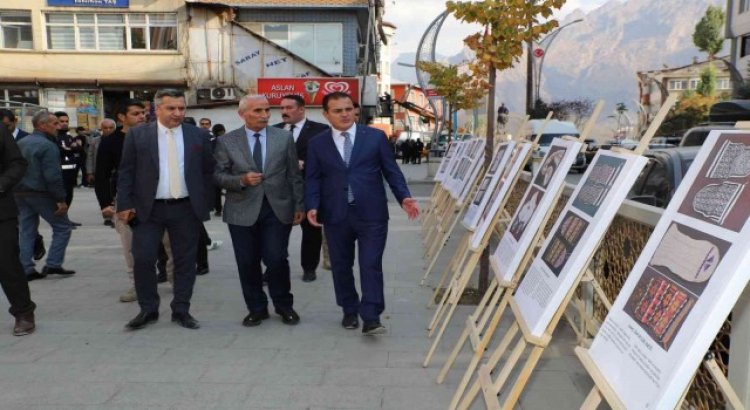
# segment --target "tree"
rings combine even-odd
[[[706,97],[713,97],[716,95],[717,81],[717,71],[713,64],[709,64],[709,66],[701,72],[700,81],[695,91],[700,95]]]
[[[593,108],[593,102],[589,99],[582,98],[570,100],[565,99],[552,101],[551,103],[547,103],[541,99],[537,99],[532,110],[529,115],[531,119],[544,119],[550,111],[554,112],[552,118],[563,121],[571,121],[575,123],[577,127],[580,127],[585,119],[590,116]]]
[[[486,94],[489,87],[487,80],[486,71],[483,71],[481,66],[474,64],[470,64],[469,66],[479,70],[468,72],[459,72],[459,66],[450,64],[446,65],[436,62],[419,62],[417,67],[421,70],[429,74],[430,78],[429,83],[433,85],[436,92],[445,99],[448,104],[448,118],[452,118],[453,113],[463,110],[473,109],[477,107],[481,104],[481,100]],[[449,127],[448,141],[450,141],[453,127]]]
[[[710,61],[715,59],[715,55],[719,53],[723,48],[724,38],[722,30],[725,20],[724,12],[720,7],[714,6],[709,6],[705,14],[697,24],[693,36],[693,42],[699,50],[707,53]]]
[[[488,71],[489,93],[487,108],[487,142],[485,146],[485,163],[489,165],[494,150],[495,120],[495,92],[497,71],[511,68],[522,57],[525,43],[538,40],[543,35],[558,27],[558,21],[550,18],[555,8],[560,9],[566,0],[484,0],[468,2],[447,1],[446,9],[462,22],[477,23],[484,27],[484,31],[465,37],[464,42],[476,55],[476,69]],[[480,261],[479,291],[484,292],[489,285],[489,249],[484,249]]]

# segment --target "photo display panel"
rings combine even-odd
[[[565,181],[565,177],[576,158],[582,147],[582,142],[554,138],[549,150],[543,159],[540,167],[526,191],[516,211],[490,260],[494,271],[500,282],[510,282],[519,266],[528,248],[533,246],[532,242],[543,220],[554,204],[556,198]]]
[[[486,207],[492,194],[506,167],[513,153],[516,143],[514,142],[510,142],[499,145],[494,155],[490,166],[478,188],[468,207],[462,223],[469,230],[474,231],[485,207]]]
[[[606,150],[599,150],[571,196],[518,287],[514,297],[519,307],[521,316],[534,336],[541,338],[572,287],[578,282],[578,278],[585,268],[633,184],[648,161],[645,157],[628,154],[622,154]]]
[[[713,131],[708,137],[653,232],[594,340],[589,352],[593,362],[622,402],[629,408],[652,409],[675,408],[715,337],[750,278],[750,237],[748,185],[750,181],[750,134],[745,131]]]
[[[469,154],[472,161],[470,171],[468,171],[464,177],[460,177],[454,184],[456,195],[458,199],[458,203],[462,204],[467,198],[479,175],[484,164],[485,158],[484,150],[486,141],[483,139],[478,139],[473,149]]]
[[[477,223],[477,226],[472,235],[470,245],[471,249],[476,250],[480,247],[483,239],[492,222],[493,218],[500,210],[500,208],[506,196],[509,195],[513,182],[517,180],[518,175],[522,170],[528,159],[533,145],[530,143],[519,143],[514,147],[512,156],[507,163],[505,168],[500,175],[498,183],[488,199],[488,203],[484,208]]]
[[[465,183],[469,181],[471,177],[476,175],[475,171],[480,157],[483,159],[484,153],[482,148],[484,147],[484,139],[473,139],[464,143],[467,144],[460,162],[457,167],[446,187],[452,197],[460,203],[460,195]]]
[[[449,144],[446,150],[437,172],[434,178],[434,181],[442,182],[448,172],[449,167],[452,159],[453,159],[459,143],[453,143]]]
[[[455,154],[451,159],[447,172],[442,181],[442,184],[445,189],[449,191],[453,180],[455,177],[459,166],[463,161],[467,155],[467,149],[470,142],[458,142]]]

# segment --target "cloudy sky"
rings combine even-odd
[[[427,26],[438,16],[445,6],[445,0],[386,0],[387,5],[385,19],[397,26],[396,43],[393,55],[394,60],[400,53],[409,52],[414,52]],[[462,40],[466,35],[479,31],[476,27],[460,23],[454,19],[449,18],[444,25],[439,38],[437,53],[445,55],[453,55],[460,51],[463,45]],[[591,10],[605,3],[608,0],[568,0],[563,8],[555,17],[562,18],[570,12],[579,8],[585,11]]]

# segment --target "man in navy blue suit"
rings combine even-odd
[[[370,335],[386,333],[386,328],[380,323],[380,316],[385,307],[383,285],[382,258],[386,241],[389,215],[383,177],[387,182],[395,197],[410,219],[416,218],[420,212],[416,200],[412,199],[404,177],[397,164],[385,134],[377,129],[355,124],[355,108],[350,95],[340,92],[325,95],[323,102],[324,115],[333,127],[309,142],[306,162],[305,203],[308,221],[314,226],[325,224],[325,233],[329,248],[337,303],[343,310],[342,327],[355,330],[359,325],[358,315],[363,319],[362,333]],[[362,298],[357,294],[353,274],[355,241],[358,245]]]

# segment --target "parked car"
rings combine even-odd
[[[641,203],[662,208],[666,207],[701,147],[676,147],[674,148],[647,150],[643,155],[650,160],[637,179],[627,197],[629,199]]]
[[[680,143],[680,147],[700,146],[704,143],[709,133],[714,130],[729,130],[734,129],[734,126],[730,124],[707,124],[691,128],[684,134]]]
[[[541,158],[545,156],[554,138],[560,138],[564,136],[570,136],[574,138],[578,138],[580,134],[575,125],[571,122],[552,120],[547,123],[546,127],[542,130],[545,120],[530,120],[524,133],[530,141],[534,141],[539,133],[542,133],[538,141],[538,148],[532,155],[537,158]],[[583,172],[587,165],[586,156],[582,151],[577,157],[575,163],[571,167],[571,171]],[[527,170],[530,170],[530,164],[527,164]]]

